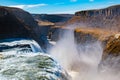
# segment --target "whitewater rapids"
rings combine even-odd
[[[37,45],[34,41],[28,40],[18,40],[17,42],[17,40],[13,42],[1,42],[0,45],[1,45],[0,47],[7,45],[11,46],[10,47],[13,46],[20,44],[21,45],[28,43],[30,44],[34,44],[34,46],[32,45],[30,45],[33,51],[32,51],[26,47],[22,48],[20,47],[14,48],[12,47],[13,49],[8,49],[4,50],[0,49],[4,52],[0,52],[0,80],[67,80],[67,75],[66,73],[58,63],[49,55],[45,53],[44,54],[40,47],[40,46]]]

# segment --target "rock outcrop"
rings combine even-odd
[[[107,43],[104,49],[103,57],[103,61],[105,59],[107,59],[107,57],[112,56],[112,57],[116,57],[120,56],[120,34],[119,33],[111,36],[110,36],[108,40],[107,39]]]
[[[76,12],[74,17],[72,19],[68,21],[68,24],[72,23],[73,25],[73,23],[77,25],[79,27],[83,27],[81,26],[88,27],[94,27],[107,29],[112,30],[120,31],[120,22],[119,24],[120,20],[120,5],[115,5],[117,6],[112,6],[107,8],[95,10],[89,10]]]
[[[43,35],[42,37],[39,27],[37,23],[29,13],[21,9],[15,8],[6,7],[0,6],[0,39],[11,38],[31,38],[35,40],[42,46],[46,45],[45,44],[46,41],[47,43],[47,40],[42,39]]]

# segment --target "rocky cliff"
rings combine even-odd
[[[90,36],[92,35],[92,39],[94,37],[95,39],[93,40],[98,39],[104,43],[103,54],[102,60],[104,60],[108,58],[110,56],[111,56],[115,57],[120,55],[120,48],[119,50],[120,44],[120,36],[119,38],[120,34],[119,36],[120,26],[120,5],[114,5],[116,6],[112,6],[107,8],[95,10],[89,10],[76,12],[75,15],[70,21],[71,22],[77,24],[75,23],[79,23],[78,26],[81,27],[80,23],[81,25],[81,23],[86,27],[90,27],[88,28],[92,27],[93,29],[91,34],[90,30],[89,28],[89,32],[86,30],[83,32],[82,30],[80,33],[80,29],[78,34],[77,32],[77,36],[79,33],[79,36],[81,32],[82,32],[82,34],[86,32],[87,31],[87,35],[91,35]],[[94,28],[99,28],[100,30],[99,30],[99,31],[98,31]],[[80,37],[77,37],[77,39],[78,41],[82,41],[80,40],[78,40]],[[102,28],[103,29],[107,29],[109,30],[104,30],[106,31],[102,30],[101,29]],[[102,32],[98,32],[100,31],[101,30],[102,31]],[[112,32],[107,31],[110,30]],[[94,29],[95,31],[93,34]],[[84,38],[83,36],[82,39],[84,39]],[[102,37],[100,36],[101,34],[102,36]],[[98,33],[100,34],[95,34]],[[84,41],[86,40],[83,40],[83,42]],[[107,36],[106,34],[107,32]]]
[[[111,17],[115,16],[119,16],[120,14],[120,5],[114,5],[116,6],[112,6],[104,9],[93,10],[89,10],[77,12],[74,14],[77,16],[81,16],[88,17],[97,16],[102,15],[100,16],[104,16],[108,17],[106,16],[110,17],[111,15]]]
[[[107,43],[104,49],[103,58],[103,60],[110,56],[115,57],[116,57],[120,56],[120,33],[117,33],[117,34],[110,36],[108,40],[107,39]]]
[[[45,45],[45,41],[47,40],[42,39],[43,35],[42,38],[40,34],[41,34],[41,33],[39,29],[39,27],[37,23],[29,13],[21,9],[16,8],[12,8],[0,6],[0,39],[9,38],[19,38],[17,37],[22,38],[31,38],[35,40],[41,45]]]
[[[77,24],[78,27],[84,26],[87,27],[94,27],[108,29],[113,30],[120,31],[120,22],[119,24],[120,20],[120,5],[115,5],[117,6],[112,6],[107,8],[95,10],[88,10],[76,12],[74,17],[70,20],[69,19],[68,24],[72,23]]]

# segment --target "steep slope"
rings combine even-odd
[[[37,24],[37,23],[33,18],[28,12],[24,11],[21,9],[16,8],[12,8],[0,6],[0,39],[9,38],[18,38],[16,37],[23,38],[31,38],[35,40],[41,45],[45,45],[45,41],[47,40],[43,40],[40,35],[41,33]]]

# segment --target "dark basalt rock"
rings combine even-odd
[[[37,41],[40,45],[44,46],[47,41],[48,40],[44,38],[43,40],[42,38],[43,36],[41,34],[40,29],[37,23],[29,13],[21,9],[17,8],[13,8],[0,6],[0,39],[11,38],[31,38]]]

